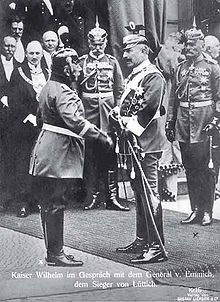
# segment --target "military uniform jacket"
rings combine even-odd
[[[175,121],[176,140],[187,143],[195,143],[204,141],[208,138],[203,129],[213,118],[215,111],[220,112],[220,68],[216,61],[206,57],[202,53],[192,65],[188,60],[181,63],[177,68],[174,82],[172,86],[167,121]]]
[[[79,137],[77,138],[63,134],[49,131],[42,128],[41,132],[36,143],[31,156],[30,167],[29,173],[35,176],[49,177],[54,178],[82,178],[84,159],[84,139]],[[63,84],[64,80],[56,77],[55,80],[51,80],[46,84],[41,93],[39,99],[39,112],[40,120],[48,125],[56,126],[61,128],[70,130],[84,138],[97,139],[100,132],[96,127],[84,119],[84,110],[83,105],[76,92],[72,90],[65,84]]]
[[[108,133],[109,127],[109,112],[119,103],[121,95],[123,91],[124,86],[124,82],[122,72],[119,64],[115,57],[108,54],[104,54],[97,59],[91,52],[89,54],[81,57],[80,60],[80,64],[82,68],[82,79],[81,84],[82,98],[85,109],[86,118],[97,126],[104,131]],[[96,95],[100,93],[100,96]]]
[[[126,81],[125,90],[122,97],[120,108],[120,115],[123,117],[128,116],[128,121],[127,128],[136,135],[139,144],[145,153],[158,152],[162,151],[166,149],[166,140],[163,122],[161,117],[162,113],[162,105],[166,87],[165,79],[155,65],[151,64],[149,60],[146,60],[134,69]]]

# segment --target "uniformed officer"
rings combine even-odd
[[[164,130],[162,124],[162,104],[166,86],[164,77],[158,69],[149,60],[149,53],[150,51],[149,42],[146,37],[137,33],[133,33],[124,37],[123,41],[124,47],[124,52],[123,57],[128,68],[132,68],[132,71],[126,80],[125,90],[122,96],[119,110],[122,123],[127,131],[131,133],[137,142],[142,151],[143,158],[140,162],[142,169],[152,191],[153,198],[149,199],[150,207],[152,211],[153,219],[151,219],[151,211],[147,208],[148,198],[145,193],[146,185],[143,181],[143,175],[136,164],[134,167],[135,171],[135,178],[132,182],[132,186],[135,194],[136,204],[136,240],[127,246],[118,248],[116,251],[122,253],[137,253],[142,254],[136,258],[131,259],[131,263],[144,263],[164,261],[166,258],[162,251],[160,243],[164,243],[162,216],[162,211],[161,204],[158,197],[158,172],[157,174],[158,161],[166,145],[166,139]],[[131,30],[135,32],[137,27],[132,23],[130,23]],[[158,238],[156,228],[160,235],[160,239]],[[155,220],[156,229],[153,226]]]
[[[174,139],[179,140],[183,163],[186,171],[187,183],[192,212],[187,218],[181,221],[182,224],[201,223],[203,226],[208,225],[212,222],[212,213],[214,197],[216,176],[215,166],[216,162],[214,145],[216,145],[216,139],[217,127],[220,116],[220,69],[217,63],[211,58],[209,58],[203,54],[204,42],[204,36],[200,29],[198,30],[194,27],[186,31],[186,60],[181,63],[178,67],[175,76],[175,80],[172,89],[166,127],[166,132],[168,140],[173,141]]]
[[[70,89],[71,82],[76,80],[81,69],[77,62],[77,53],[71,49],[64,49],[54,54],[53,61],[51,78],[43,89],[39,97],[39,102],[38,123],[42,128],[35,145],[32,153],[29,173],[33,175],[32,182],[32,191],[40,203],[41,207],[41,216],[47,251],[47,256],[46,260],[48,265],[61,266],[81,266],[83,262],[74,260],[72,256],[66,255],[63,250],[63,244],[64,202],[63,196],[72,179],[77,178],[82,178],[84,157],[84,139],[92,139],[96,142],[101,142],[105,148],[113,146],[111,138],[104,134],[94,125],[84,118],[84,110],[83,105],[76,92]]]
[[[81,83],[82,99],[85,109],[86,118],[97,126],[106,133],[110,133],[109,117],[109,113],[119,102],[123,87],[123,76],[118,61],[112,56],[104,52],[107,44],[107,34],[105,30],[99,27],[98,21],[95,26],[88,34],[88,41],[90,50],[89,54],[85,55],[80,58],[80,64],[82,68],[82,79]],[[85,177],[87,192],[86,202],[88,205],[84,208],[87,210],[97,208],[100,203],[99,197],[100,193],[101,179],[105,189],[106,201],[106,208],[112,210],[117,210],[128,211],[129,208],[122,206],[118,201],[117,166],[117,159],[116,155],[113,151],[107,153],[103,149],[101,145],[88,142],[86,145],[85,170]]]

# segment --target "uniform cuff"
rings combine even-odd
[[[85,121],[85,124],[83,128],[79,134],[78,135],[82,137],[84,136],[87,131],[88,131],[91,126],[91,123],[89,121]]]
[[[142,136],[140,135],[144,132],[145,128],[140,125],[137,120],[137,116],[131,116],[126,126],[127,129],[137,136]]]

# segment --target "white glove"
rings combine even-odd
[[[8,107],[8,97],[7,96],[3,96],[0,101],[1,101],[4,106],[3,107],[5,107],[5,106]]]
[[[15,10],[16,6],[17,5],[13,2],[9,4],[10,9]]]
[[[26,123],[28,121],[34,125],[32,126],[37,126],[36,120],[36,116],[32,114],[29,114],[23,121],[23,123]]]

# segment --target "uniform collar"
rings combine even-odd
[[[146,60],[139,64],[137,67],[133,68],[132,74],[134,74],[138,73],[144,69],[145,69],[151,64],[149,60],[150,59],[146,59]]]
[[[94,55],[92,51],[90,51],[89,54],[93,59],[99,60],[105,56],[105,53],[102,54],[97,57]]]
[[[201,54],[193,61],[188,61],[193,64],[194,64],[199,62],[203,60],[204,59],[204,55],[202,54]]]

